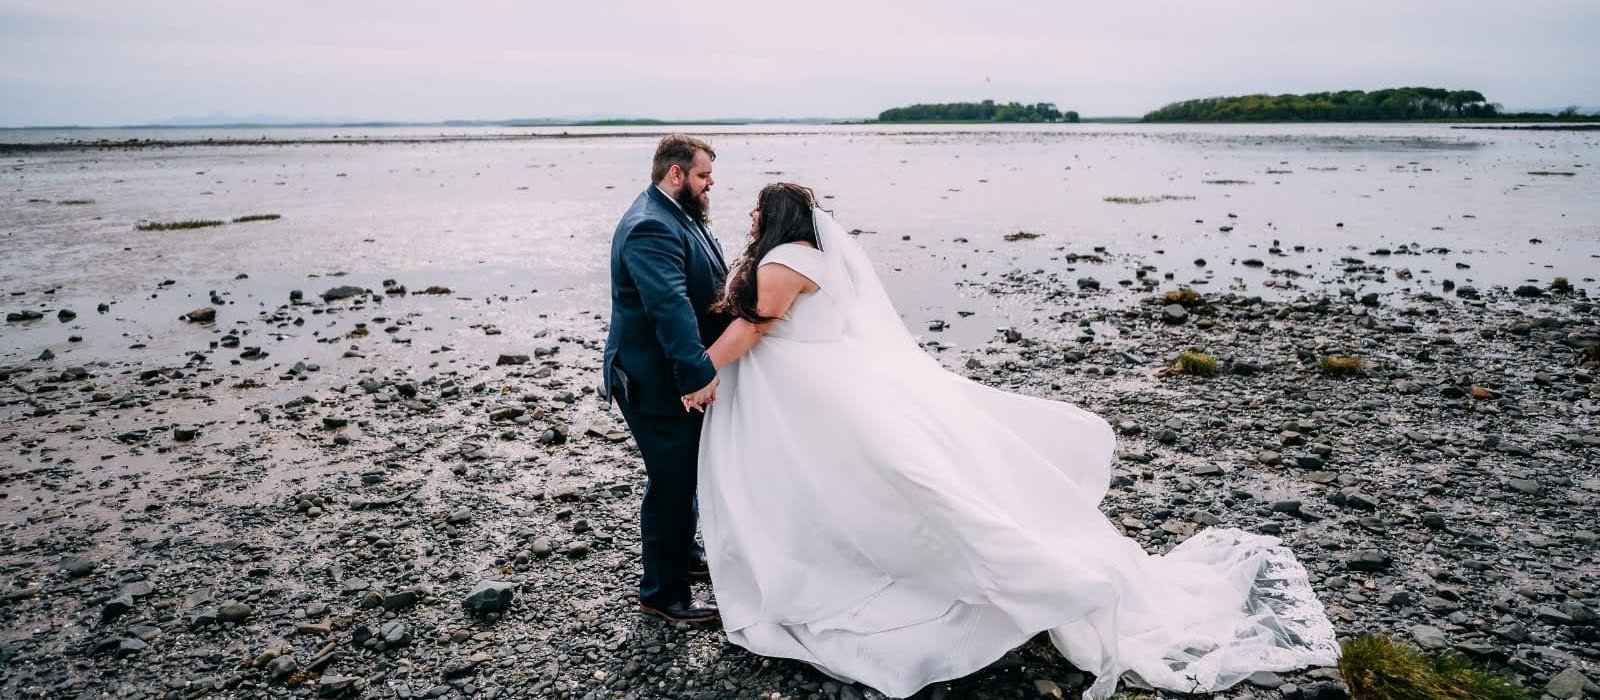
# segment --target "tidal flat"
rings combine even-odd
[[[554,128],[489,139],[504,130],[225,130],[104,136],[182,141],[169,147],[68,147],[84,132],[11,134],[0,183],[0,514],[0,693],[7,696],[736,697],[875,697],[793,662],[752,657],[713,632],[652,623],[633,614],[643,467],[619,415],[595,395],[608,315],[606,257],[615,220],[644,186],[655,135],[626,130]],[[1600,136],[1592,132],[1466,131],[1435,125],[910,127],[696,127],[717,149],[711,228],[731,256],[741,250],[755,191],[775,179],[811,185],[873,257],[908,327],[947,368],[990,386],[1077,403],[1108,417],[1121,442],[1105,515],[1154,553],[1214,524],[1277,535],[1301,555],[1341,637],[1380,633],[1431,651],[1455,651],[1551,695],[1600,680],[1600,424],[1600,196]],[[1012,698],[1082,689],[1084,677],[1035,640],[976,675],[930,688],[928,697]],[[1257,676],[1223,697],[1338,697],[1342,682],[1332,668]],[[140,231],[141,222],[199,222],[216,226]]]

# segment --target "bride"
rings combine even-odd
[[[837,678],[866,684],[890,696],[909,696],[927,685],[976,672],[1043,630],[1067,661],[1096,677],[1085,698],[1108,698],[1128,671],[1153,686],[1179,692],[1208,692],[1230,687],[1252,673],[1335,663],[1338,651],[1332,627],[1295,557],[1274,538],[1219,527],[1201,532],[1162,556],[1148,555],[1096,509],[1107,490],[1115,440],[1106,421],[1073,405],[998,391],[948,372],[920,348],[901,322],[863,251],[798,184],[772,184],[761,191],[752,219],[750,247],[730,271],[721,306],[737,319],[708,351],[721,379],[715,403],[685,396],[686,407],[708,409],[700,443],[698,504],[714,590],[728,639],[758,654],[802,660]]]

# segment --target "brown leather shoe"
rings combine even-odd
[[[679,603],[664,605],[652,605],[640,602],[639,613],[656,617],[667,621],[694,624],[712,623],[720,620],[719,612],[716,607],[708,604],[701,604],[692,600]]]

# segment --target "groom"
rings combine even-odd
[[[727,269],[720,247],[705,227],[715,153],[707,143],[687,135],[673,134],[660,140],[652,164],[652,183],[635,200],[615,229],[610,256],[612,314],[603,363],[606,396],[616,401],[643,457],[648,479],[641,509],[643,568],[639,593],[640,611],[666,620],[697,623],[717,621],[717,609],[692,600],[689,577],[708,575],[703,550],[695,544],[697,456],[703,415],[684,408],[714,398],[718,378],[706,350],[729,323],[708,310],[722,288]]]

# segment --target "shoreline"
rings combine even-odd
[[[1333,126],[1442,126],[1462,130],[1578,132],[1600,130],[1600,123],[1545,124],[1534,122],[1499,124],[1476,122],[1455,123],[1423,120],[1390,122],[1368,121],[1340,122],[1151,122],[1089,119],[1076,123],[979,122],[975,121],[791,123],[729,123],[585,125],[506,127],[545,130],[540,132],[500,133],[441,133],[432,136],[416,135],[387,136],[375,133],[390,129],[418,129],[413,125],[355,126],[100,127],[60,129],[32,128],[9,130],[23,133],[57,131],[68,133],[100,131],[130,132],[149,131],[289,131],[303,129],[351,129],[352,136],[292,138],[199,138],[177,139],[138,138],[49,141],[0,141],[0,155],[85,151],[123,151],[217,147],[355,145],[423,145],[461,143],[509,143],[580,139],[651,138],[687,127],[691,133],[705,133],[719,138],[742,137],[810,136],[834,133],[815,129],[819,127],[849,127],[836,133],[854,136],[901,136],[920,127],[995,127],[988,129],[930,131],[926,133],[948,136],[1034,130],[1044,133],[1071,133],[1080,129],[1109,126],[1163,129],[1178,127],[1218,127],[1303,126],[1309,128]],[[733,130],[696,131],[694,127],[728,128]],[[441,126],[444,130],[488,127]],[[549,131],[566,127],[585,131]],[[776,127],[769,130],[739,127]]]
[[[800,663],[760,659],[726,644],[719,631],[655,624],[632,613],[642,468],[619,417],[593,394],[605,321],[582,308],[524,319],[496,295],[424,297],[376,289],[325,302],[318,295],[341,280],[306,280],[304,301],[219,306],[216,323],[180,325],[182,351],[74,366],[69,359],[8,360],[0,390],[8,527],[0,536],[0,571],[9,606],[0,646],[7,694],[169,687],[181,697],[362,692],[421,694],[433,688],[500,696],[861,697]],[[985,298],[1036,293],[1065,334],[999,334],[976,348],[944,349],[936,332],[919,333],[944,366],[988,385],[1076,403],[1105,416],[1120,434],[1105,515],[1148,550],[1161,552],[1205,526],[1234,526],[1282,538],[1304,563],[1342,638],[1374,630],[1506,668],[1535,690],[1569,668],[1600,678],[1600,567],[1593,524],[1600,516],[1600,384],[1579,353],[1600,338],[1600,309],[1585,291],[1412,290],[1357,296],[1336,287],[1385,272],[1377,262],[1336,272],[1328,288],[1276,300],[1217,290],[1176,311],[1147,292],[1118,295],[1051,274],[1019,272],[980,284]],[[1008,697],[1041,681],[1080,691],[1085,678],[1035,641],[935,693],[977,698]],[[1307,692],[1338,682],[1329,670],[1264,675],[1216,697]],[[1217,378],[1154,377],[1181,349],[1206,349],[1224,368]],[[483,581],[505,581],[510,606],[480,615],[464,605]],[[1346,353],[1364,359],[1364,373],[1344,379],[1322,375],[1317,359]],[[430,280],[397,280],[416,292]]]

